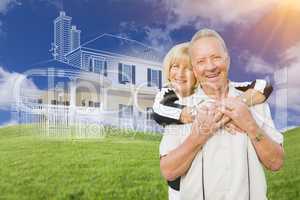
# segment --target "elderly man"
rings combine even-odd
[[[230,58],[225,43],[218,33],[212,30],[204,29],[195,34],[190,44],[190,55],[194,73],[199,83],[199,88],[194,97],[195,101],[203,101],[192,125],[188,123],[182,130],[172,130],[172,126],[166,131],[160,146],[161,160],[161,170],[166,179],[173,180],[181,175],[180,190],[180,198],[183,200],[187,199],[196,200],[266,200],[266,183],[263,166],[270,170],[276,171],[282,167],[284,154],[282,146],[283,136],[275,129],[267,103],[260,104],[249,109],[244,103],[235,98],[241,94],[233,86],[228,79],[228,73],[230,62]],[[230,117],[240,132],[232,135],[223,128],[222,114]],[[174,144],[178,147],[173,149]]]

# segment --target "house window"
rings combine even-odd
[[[127,105],[119,104],[119,117],[122,118],[131,118],[133,115],[133,106],[131,105]]]
[[[51,100],[51,104],[53,105],[57,105],[57,101],[55,100]]]
[[[123,64],[122,69],[122,81],[125,82],[131,82],[132,78],[132,70],[130,65]]]
[[[98,73],[107,76],[107,61],[106,61],[102,59],[94,58],[90,58],[89,61],[89,71],[92,72]]]
[[[93,101],[89,101],[89,107],[94,107],[94,102]]]
[[[100,106],[100,102],[95,102],[94,105],[94,107],[99,108]]]
[[[119,63],[119,83],[123,84],[127,83],[131,83],[135,84],[135,65],[131,65],[127,64]]]
[[[43,100],[42,99],[38,99],[38,104],[42,104],[43,102]]]
[[[138,112],[138,117],[143,117],[143,112],[139,111]]]
[[[156,70],[149,68],[148,67],[147,74],[147,80],[148,84],[146,84],[150,87],[156,87],[161,88],[162,84],[162,77],[161,70]]]
[[[81,104],[84,108],[85,104],[85,100],[82,100]]]
[[[95,73],[104,74],[104,62],[103,60],[95,59],[93,61],[94,71]]]
[[[157,70],[151,70],[151,83],[156,86],[159,86],[159,71]]]

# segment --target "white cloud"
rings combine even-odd
[[[288,92],[288,107],[293,110],[299,112],[300,112],[300,81],[299,77],[300,71],[300,43],[299,43],[289,49],[285,52],[283,54],[283,59],[282,63],[288,63],[284,66],[286,70],[286,76]]]
[[[0,3],[0,14],[7,14],[5,13],[9,10],[8,9],[15,5],[20,5],[20,2],[16,0],[1,0]]]
[[[58,10],[63,10],[64,6],[63,5],[63,1],[61,0],[37,0],[37,1],[43,2],[48,4],[49,5],[53,6]],[[34,3],[34,1],[36,1],[36,0],[31,0],[33,1],[32,3]]]
[[[125,38],[134,38],[138,35],[144,34],[144,38],[143,42],[159,51],[160,52],[164,52],[170,48],[173,44],[173,41],[170,35],[170,30],[161,27],[157,27],[143,26],[138,25],[133,21],[129,21],[131,22],[121,22],[119,26],[120,28],[121,33],[118,35]]]
[[[163,8],[163,15],[160,21],[154,22],[154,24],[161,24],[160,28],[154,27],[148,27],[148,39],[155,47],[159,43],[161,47],[163,43],[172,43],[170,35],[173,31],[180,30],[186,26],[190,26],[197,30],[204,27],[212,28],[221,31],[228,25],[241,24],[249,27],[250,24],[253,24],[265,14],[277,5],[280,0],[268,0],[264,1],[260,0],[243,1],[239,0],[188,0],[166,0],[162,1],[158,0],[151,1],[157,7]],[[149,3],[149,0],[143,0]]]
[[[245,68],[246,72],[253,72],[257,74],[269,74],[274,72],[274,66],[271,65],[261,58],[253,55],[248,57],[248,61]]]
[[[281,56],[282,56],[283,60],[282,59],[284,67],[285,66],[294,68],[292,72],[294,73],[297,67],[295,66],[299,66],[300,62],[300,42],[299,42],[293,46],[285,51]],[[297,72],[299,72],[298,70]],[[293,75],[292,73],[291,75]]]
[[[208,20],[212,24],[217,24],[222,26],[234,23],[237,24],[247,24],[252,23],[255,21],[279,2],[279,0],[268,0],[264,1],[260,0],[252,0],[247,2],[238,0],[213,0],[215,1],[207,0],[198,1],[192,0],[166,0],[161,2],[162,3],[169,16],[167,17],[173,22],[171,26],[173,29],[181,27],[192,23],[197,29],[201,24],[201,20]]]
[[[279,66],[274,66],[267,62],[263,59],[257,56],[250,56],[247,52],[243,55],[247,55],[249,57],[249,61],[246,66],[246,72],[252,72],[258,75],[265,75],[272,76],[274,80],[274,90],[269,102],[274,106],[277,113],[275,113],[282,122],[282,119],[286,121],[291,121],[299,123],[300,103],[300,81],[299,77],[300,71],[300,43],[293,46],[280,55],[280,62]],[[286,118],[288,119],[283,119],[285,114],[288,110],[294,112],[289,112]]]
[[[287,76],[288,84],[295,87],[292,88],[299,88],[300,86],[300,81],[299,77],[300,71],[300,41],[299,43],[288,49],[282,54],[282,60],[281,62],[284,68],[285,67],[287,70]]]
[[[33,92],[37,92],[39,91],[37,87],[32,80],[26,78],[26,76],[22,74],[14,72],[9,72],[0,67],[0,109],[5,110],[10,110],[12,106],[16,103],[19,96],[18,89],[20,86],[22,90],[29,90]]]
[[[145,29],[147,37],[147,42],[151,44],[150,45],[162,52],[166,51],[173,43],[172,39],[170,36],[170,32],[161,28],[151,28],[147,26]]]
[[[228,25],[231,26],[235,24],[243,25],[247,27],[254,23],[267,13],[277,6],[281,0],[252,0],[247,2],[239,0],[195,0],[166,0],[162,1],[158,0],[148,1],[150,0],[144,0],[145,2],[154,4],[155,6],[160,8],[162,17],[159,21],[154,21],[151,26],[142,27],[138,27],[131,23],[120,23],[121,28],[126,28],[135,31],[141,31],[142,30],[146,32],[147,41],[153,46],[160,49],[162,48],[164,44],[171,45],[173,44],[171,33],[177,30],[181,30],[186,26],[192,27],[197,30],[204,27],[209,27],[221,31]]]
[[[9,9],[16,5],[21,5],[21,3],[17,0],[0,0],[0,14],[5,15]],[[4,22],[0,21],[0,35],[1,37],[4,33],[3,28],[3,23]]]
[[[280,60],[278,66],[275,65],[268,62],[262,58],[258,56],[252,55],[247,51],[243,52],[241,56],[242,59],[248,59],[248,61],[245,68],[246,72],[250,72],[258,74],[270,74],[274,75],[275,80],[276,84],[287,83],[291,89],[300,87],[300,80],[298,76],[300,73],[300,42],[292,47],[283,52],[280,56]]]
[[[3,128],[4,127],[17,125],[19,123],[15,120],[11,119],[10,121],[2,123],[0,126],[0,128]]]

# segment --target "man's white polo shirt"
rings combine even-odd
[[[238,133],[234,136],[223,129],[221,129],[205,144],[202,150],[196,156],[191,166],[186,175],[181,177],[180,190],[180,200],[250,200],[264,200],[268,198],[266,196],[267,188],[263,167],[259,160],[255,150],[250,140],[245,133]],[[162,156],[167,154],[172,150],[178,147],[186,138],[190,134],[191,128],[191,123],[184,125],[171,125],[166,127],[165,132],[160,145],[160,155]],[[277,131],[272,120],[269,107],[267,103],[263,103],[250,108],[251,112],[258,124],[265,132],[271,138],[276,142],[282,144],[283,142],[283,137],[281,133]],[[206,100],[210,98],[200,89],[193,97],[195,102],[204,99]],[[229,92],[228,96],[237,96],[242,93],[235,89],[232,84],[229,84]]]

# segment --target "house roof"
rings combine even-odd
[[[161,62],[164,54],[155,49],[135,40],[130,39],[110,34],[103,34],[94,39],[82,44],[81,47],[85,48],[86,49],[90,49],[91,51],[95,50],[107,52],[126,56],[133,57],[150,61],[159,62]]]

